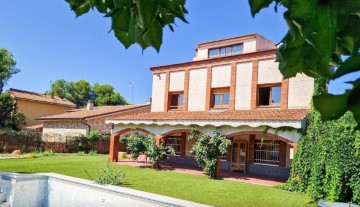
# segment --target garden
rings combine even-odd
[[[87,154],[83,153],[65,154],[59,154],[47,152],[41,152],[44,154],[37,153],[37,158],[19,159],[0,159],[0,171],[23,173],[35,173],[52,172],[85,179],[96,179],[104,170],[118,175],[119,173],[123,174],[121,185],[130,188],[172,197],[215,206],[316,206],[314,201],[305,195],[300,193],[285,191],[272,187],[215,179],[210,179],[204,176],[190,175],[168,171],[164,171],[113,164],[106,165],[108,159],[108,155]]]

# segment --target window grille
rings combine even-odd
[[[267,140],[256,140],[255,143],[255,157],[254,161],[257,163],[271,164],[278,165],[279,165],[279,151],[280,145],[279,141]]]

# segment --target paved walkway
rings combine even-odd
[[[268,186],[275,186],[284,183],[286,179],[262,176],[249,174],[241,172],[221,171],[221,179],[234,181],[248,183],[261,185]],[[206,176],[202,169],[197,167],[175,163],[166,162],[162,166],[162,170],[196,175]],[[132,166],[140,167],[145,168],[151,168],[151,166],[148,162],[146,165],[144,157],[139,157],[138,161],[134,161],[128,158],[120,160],[116,164]]]

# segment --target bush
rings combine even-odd
[[[135,131],[134,129],[132,134],[128,136],[124,136],[120,138],[120,141],[126,144],[126,147],[130,152],[132,159],[136,159],[141,155],[145,155],[149,157],[150,164],[152,164],[153,168],[158,169],[162,168],[161,167],[161,163],[169,158],[166,156],[169,154],[175,154],[174,148],[170,147],[165,147],[163,143],[162,143],[158,146],[155,141],[155,140],[151,135],[147,135],[141,134],[136,130]]]
[[[108,137],[102,134],[98,131],[90,131],[88,135],[87,134],[87,139],[91,141],[102,140],[106,140],[104,141],[108,140]]]
[[[190,140],[195,138],[196,142],[191,149],[191,153],[196,156],[196,160],[199,165],[204,171],[208,173],[210,178],[216,178],[216,176],[218,157],[221,156],[228,154],[228,150],[231,146],[231,141],[225,138],[227,137],[217,129],[213,133],[213,137],[208,137],[207,135],[200,132],[199,129],[194,127],[189,137]]]
[[[90,155],[97,155],[98,154],[96,150],[94,149],[92,150],[91,150],[87,153]]]
[[[360,146],[357,144],[360,143],[360,131],[356,130],[357,125],[351,113],[347,112],[344,116],[335,121],[322,121],[320,113],[313,109],[307,118],[309,125],[299,143],[297,151],[292,166],[290,177],[286,184],[283,188],[295,191],[304,192],[316,200],[325,199],[329,201],[352,202],[360,204]],[[324,83],[320,89],[325,88]],[[315,85],[317,90],[319,86]]]
[[[97,172],[95,178],[93,179],[96,183],[104,185],[106,184],[115,185],[122,185],[124,182],[125,173],[123,171],[117,170],[116,171],[114,167],[111,167],[109,163],[105,163],[105,164],[103,167],[100,171],[101,172]]]

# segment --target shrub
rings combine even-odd
[[[75,154],[78,156],[85,156],[87,154],[83,151],[80,151]]]
[[[344,116],[335,121],[322,121],[320,113],[312,109],[308,117],[308,121],[309,125],[299,143],[297,151],[292,165],[291,174],[286,186],[282,188],[304,192],[315,200],[324,199],[331,201],[351,202],[360,203],[360,149],[358,144],[360,141],[360,131],[356,130],[357,125],[351,113],[347,112]],[[326,88],[324,82],[322,87],[317,84],[315,88]]]
[[[135,131],[134,129],[132,134],[128,136],[124,136],[120,138],[120,142],[126,143],[126,147],[130,152],[132,159],[136,159],[141,155],[145,155],[149,157],[150,164],[152,164],[153,168],[158,169],[162,168],[161,167],[161,163],[169,158],[166,156],[169,154],[175,154],[174,148],[170,147],[165,147],[163,143],[162,143],[158,146],[156,143],[154,138],[150,135],[146,135],[139,133],[136,129]]]
[[[96,172],[96,175],[94,179],[93,179],[96,183],[104,185],[104,184],[117,185],[122,185],[124,182],[125,173],[123,171],[117,170],[116,171],[114,167],[111,167],[109,163],[105,163],[105,164],[102,169],[98,172]]]
[[[91,150],[87,153],[90,155],[97,155],[98,154],[96,150],[94,149]]]
[[[93,130],[95,131],[90,131],[88,135],[87,134],[87,139],[92,141],[99,140],[108,140],[108,137],[102,134],[98,131],[97,131]]]
[[[194,127],[189,137],[189,140],[193,139],[197,140],[196,141],[191,150],[191,153],[196,156],[196,160],[200,167],[209,174],[209,178],[216,178],[216,176],[218,157],[226,154],[231,145],[231,141],[225,137],[225,135],[218,130],[218,129],[214,131],[212,137],[207,136],[207,135],[200,132],[198,128]]]

